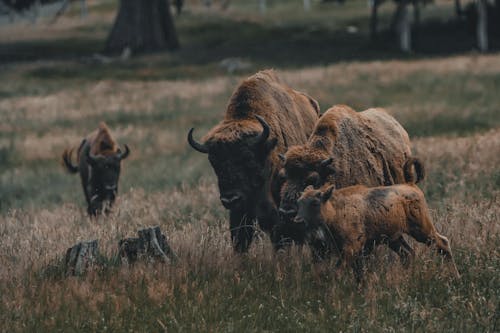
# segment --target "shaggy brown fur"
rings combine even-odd
[[[421,166],[418,161],[413,160],[405,164],[408,183],[383,187],[375,187],[371,188],[361,185],[352,186],[334,191],[334,185],[328,184],[318,191],[309,186],[298,200],[299,210],[294,222],[306,224],[307,241],[317,259],[323,259],[331,253],[339,253],[342,263],[353,266],[358,280],[362,275],[361,257],[370,252],[376,244],[385,243],[406,262],[409,256],[413,256],[413,251],[403,237],[403,234],[408,234],[418,241],[427,245],[435,245],[439,253],[450,261],[458,277],[458,272],[454,263],[448,239],[437,232],[430,218],[429,211],[424,195],[420,189],[412,182],[414,178],[411,174],[411,166]],[[423,173],[419,173],[417,180],[423,179]]]
[[[192,139],[192,129],[188,136],[188,140],[195,150],[208,154],[208,158],[218,178],[221,200],[225,207],[230,210],[230,220],[233,243],[237,251],[245,252],[250,244],[254,233],[253,222],[256,218],[262,230],[270,232],[279,220],[278,208],[281,183],[278,173],[281,163],[278,155],[285,152],[291,145],[304,144],[312,132],[314,125],[318,118],[319,108],[317,102],[307,95],[294,90],[284,84],[272,69],[259,72],[245,80],[236,88],[229,101],[224,119],[207,133],[203,139],[204,143],[200,144]],[[255,143],[255,138],[263,133],[263,129],[267,124],[270,133],[265,142]],[[260,116],[264,123],[255,117]]]
[[[317,188],[327,182],[332,183],[338,188],[359,184],[369,186],[390,185],[405,182],[403,171],[403,165],[411,153],[408,134],[396,120],[382,109],[370,109],[359,113],[344,105],[336,105],[323,114],[317,123],[313,133],[306,144],[292,147],[286,152],[284,168],[281,173],[286,179],[281,195],[280,211],[284,222],[291,222],[296,212],[296,201],[306,186],[311,185]]]
[[[71,173],[80,173],[82,185],[88,206],[88,214],[95,215],[101,211],[104,201],[108,201],[111,207],[115,199],[118,189],[118,182],[121,164],[121,160],[126,158],[129,153],[129,148],[125,144],[125,152],[121,151],[116,142],[112,137],[109,129],[105,123],[101,122],[98,129],[81,142],[77,152],[77,165],[73,165],[71,161],[74,149],[67,149],[63,152],[62,157],[66,169]]]

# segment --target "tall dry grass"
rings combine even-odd
[[[428,165],[429,176],[423,186],[429,192],[438,177],[450,177],[442,199],[430,199],[434,223],[450,240],[462,278],[456,281],[432,251],[416,243],[417,259],[407,271],[385,249],[379,249],[374,257],[367,259],[368,268],[365,286],[358,289],[349,271],[334,274],[329,263],[319,270],[312,265],[307,250],[292,249],[291,253],[275,256],[267,236],[260,233],[248,256],[238,257],[232,252],[225,213],[219,204],[217,188],[212,181],[155,193],[146,193],[140,189],[132,189],[122,194],[114,212],[95,221],[86,217],[83,208],[68,203],[52,209],[37,208],[11,211],[0,218],[1,311],[4,331],[43,330],[161,330],[165,328],[176,330],[250,330],[307,329],[315,326],[319,331],[339,328],[358,331],[481,330],[494,332],[498,318],[500,198],[497,185],[488,194],[468,190],[466,184],[477,181],[478,188],[489,189],[491,180],[480,176],[496,172],[500,156],[496,153],[500,132],[497,130],[460,139],[428,138],[414,140],[415,149]],[[119,266],[116,262],[118,240],[135,234],[136,229],[159,224],[180,258],[179,263],[173,266],[140,264],[130,267]],[[77,242],[97,238],[106,261],[104,266],[82,277],[64,277],[60,260],[67,248]],[[397,307],[398,313],[390,314]]]

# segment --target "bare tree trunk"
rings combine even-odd
[[[267,4],[266,0],[259,0],[259,8],[261,13],[265,13],[267,10]]]
[[[81,18],[84,18],[88,16],[88,12],[86,2],[86,0],[80,0],[80,6],[81,14]]]
[[[397,12],[396,30],[398,34],[399,39],[400,49],[405,52],[411,52],[411,27],[410,16],[408,10],[408,2],[405,0],[401,0],[398,5]]]
[[[128,47],[135,52],[149,52],[167,49],[177,49],[179,44],[168,0],[149,0],[145,1],[131,0],[121,0],[119,10],[113,27],[106,43],[106,52],[121,52]]]
[[[370,37],[372,40],[376,39],[378,31],[378,12],[379,0],[372,0],[371,2],[370,0],[371,5],[371,9],[370,28]]]
[[[463,10],[463,9],[461,5],[460,0],[455,0],[455,11],[458,18],[462,18],[464,13]]]
[[[477,39],[478,47],[481,52],[485,52],[488,51],[488,33],[487,10],[487,4],[486,0],[477,0],[477,12],[478,16],[477,25],[476,30],[477,28]]]
[[[419,39],[420,19],[420,5],[419,0],[413,0],[413,15],[414,13],[413,21],[413,25],[411,33],[413,36],[413,45],[412,45],[415,49],[415,44],[417,44]]]
[[[184,0],[174,0],[174,7],[175,5],[177,15],[180,15],[184,4]]]
[[[311,0],[303,0],[304,10],[306,11],[310,11],[311,7]]]

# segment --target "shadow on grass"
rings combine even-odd
[[[415,43],[416,54],[408,55],[400,52],[393,34],[386,30],[381,32],[375,42],[368,38],[368,19],[367,15],[354,17],[334,26],[324,19],[301,21],[290,20],[279,23],[257,22],[247,19],[212,16],[203,17],[189,13],[178,19],[177,25],[182,46],[179,51],[152,57],[137,57],[125,62],[117,61],[106,65],[84,61],[103,49],[105,40],[90,36],[86,38],[23,41],[3,44],[0,50],[0,63],[42,60],[66,60],[79,62],[41,66],[29,72],[30,77],[46,79],[59,78],[63,79],[74,78],[95,80],[103,77],[119,79],[150,80],[189,77],[195,78],[206,77],[223,72],[218,65],[221,60],[231,57],[244,58],[252,64],[250,72],[263,67],[272,67],[289,68],[329,64],[335,62],[356,60],[361,61],[384,59],[401,59],[440,56],[467,52],[474,49],[475,38],[464,22],[454,21],[443,22],[437,20],[424,22],[419,30]],[[492,50],[500,50],[500,34],[492,34],[490,45]],[[347,33],[347,24],[359,27],[359,33]],[[388,17],[381,17],[381,28],[387,28]],[[103,31],[107,30],[106,25],[100,25]]]

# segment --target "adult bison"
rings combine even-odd
[[[277,233],[281,234],[282,241],[289,237],[297,243],[303,242],[304,230],[295,224],[291,223],[297,212],[297,200],[305,188],[310,185],[317,188],[328,182],[340,188],[358,184],[369,186],[391,185],[405,182],[403,167],[407,159],[411,156],[410,143],[408,134],[396,120],[382,109],[376,108],[367,110],[359,113],[344,105],[336,105],[325,112],[318,121],[312,134],[307,143],[292,147],[281,157],[284,161],[284,168],[279,172],[285,180],[282,189],[280,207],[281,224],[277,228]]]
[[[280,163],[279,154],[285,152],[289,146],[305,143],[312,132],[319,113],[318,103],[306,94],[293,90],[281,81],[273,70],[259,72],[243,81],[236,89],[229,100],[224,119],[209,131],[201,144],[193,139],[193,128],[189,131],[188,142],[195,150],[206,154],[217,176],[221,201],[224,207],[230,211],[230,230],[234,248],[238,252],[245,252],[251,243],[254,233],[254,221],[257,220],[261,229],[268,233],[272,233],[274,227],[279,221],[278,207],[280,199],[280,189],[282,182],[279,177]]]
[[[118,189],[118,182],[120,173],[121,161],[127,157],[130,151],[128,146],[124,145],[126,151],[122,151],[112,137],[109,129],[104,122],[101,122],[98,129],[82,141],[77,152],[77,165],[73,165],[71,161],[72,157],[73,149],[67,149],[63,152],[62,157],[66,169],[71,173],[80,173],[81,180],[83,189],[88,206],[87,210],[90,216],[94,216],[101,212],[103,208],[103,204],[107,202],[110,206],[114,203]]]

